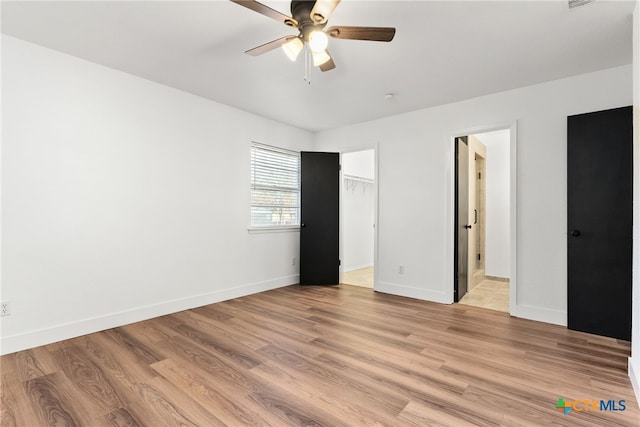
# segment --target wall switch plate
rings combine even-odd
[[[405,269],[404,265],[399,265],[398,272],[400,274],[404,274],[405,270]]]
[[[297,259],[296,257],[292,257],[291,261],[291,265],[294,266],[297,264]]]

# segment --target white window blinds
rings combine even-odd
[[[269,227],[287,225],[299,225],[300,201],[300,154],[297,152],[267,145],[253,142],[251,148],[251,227]]]

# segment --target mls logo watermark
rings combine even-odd
[[[625,400],[599,400],[585,399],[569,401],[559,397],[555,408],[567,415],[570,411],[583,412],[610,411],[616,411],[618,412],[626,410]]]

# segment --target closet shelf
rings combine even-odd
[[[367,178],[354,175],[344,174],[343,175],[344,179],[347,179],[360,182],[369,183],[374,183],[374,180],[372,179]]]

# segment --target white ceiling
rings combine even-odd
[[[296,31],[229,1],[68,1],[2,1],[2,32],[13,36],[311,131],[323,130],[569,76],[632,63],[632,20],[633,0],[611,1],[603,0],[569,11],[566,0],[532,1],[367,1],[343,0],[329,20],[329,25],[393,26],[397,28],[396,38],[390,43],[330,39],[329,49],[338,68],[324,73],[314,67],[311,86],[303,81],[304,68],[302,54],[296,63],[290,62],[279,48],[256,58],[245,54],[245,50]],[[269,6],[289,15],[289,2],[263,1]],[[385,100],[386,92],[396,94],[392,100]]]

